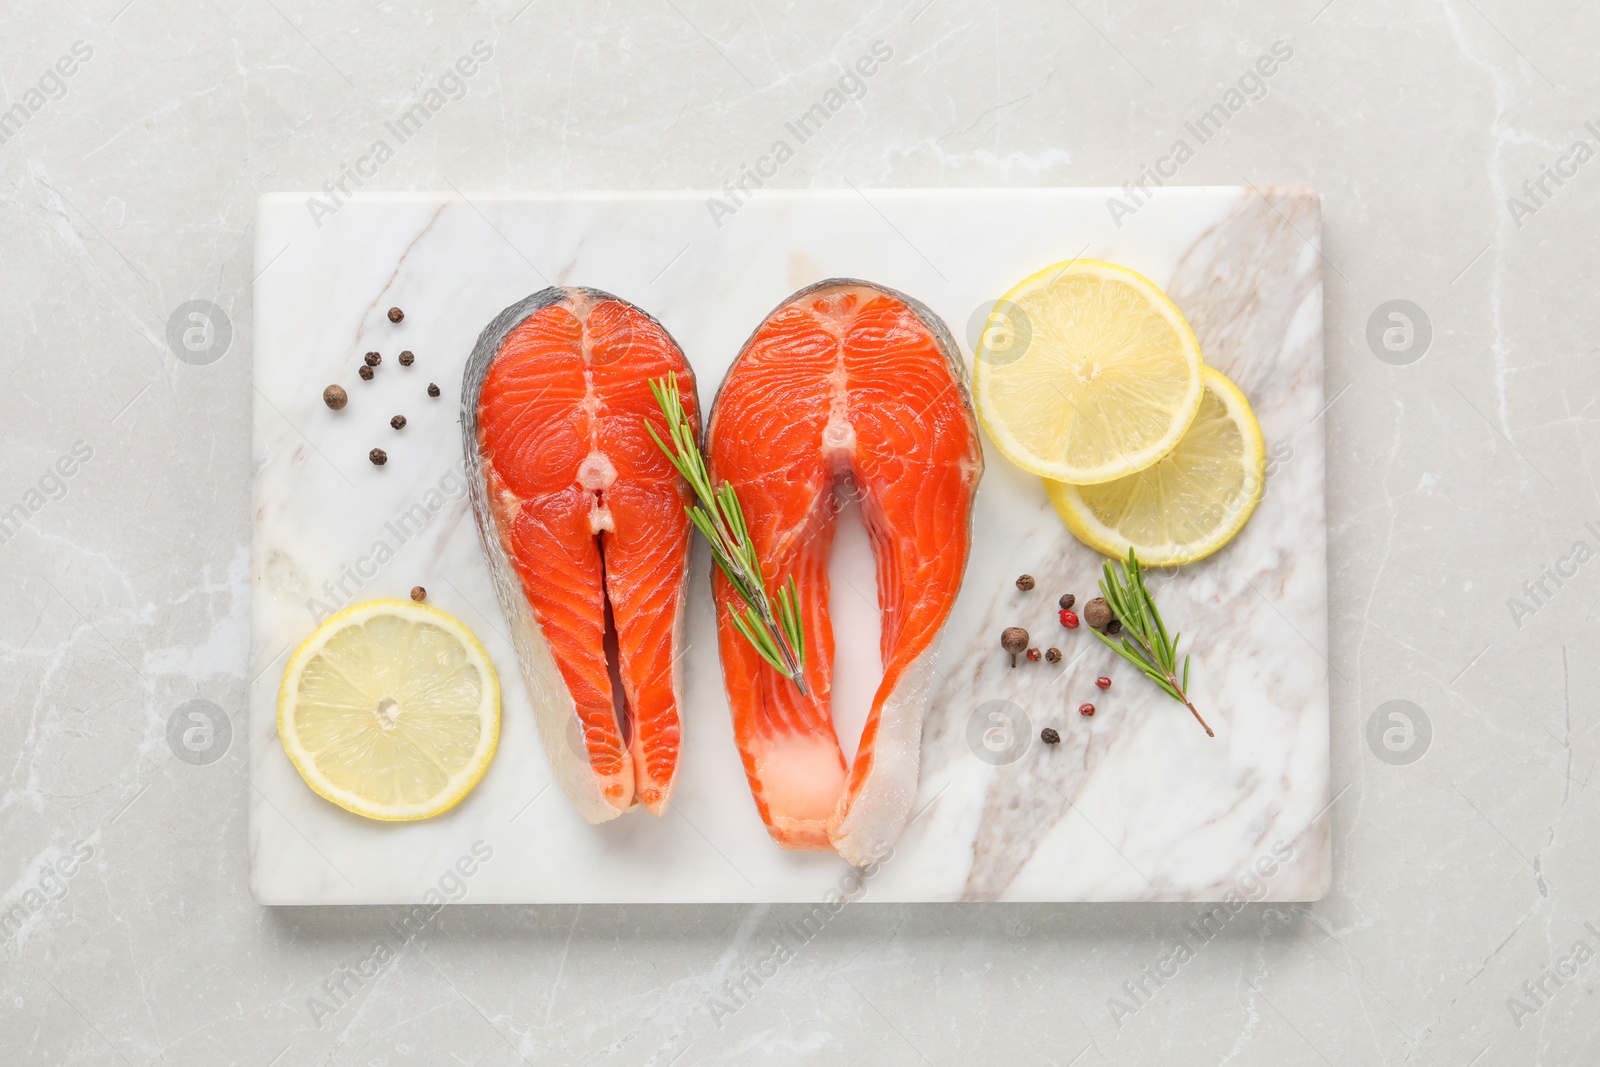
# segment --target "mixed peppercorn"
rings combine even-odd
[[[1058,598],[1058,621],[1066,630],[1076,630],[1084,623],[1106,634],[1116,634],[1122,626],[1103,597],[1095,597],[1084,603],[1081,616],[1074,610],[1078,601],[1073,593],[1065,593]],[[1010,657],[1011,666],[1015,668],[1018,655],[1024,655],[1029,662],[1045,661],[1053,664],[1061,662],[1063,654],[1059,648],[1051,647],[1044,650],[1031,645],[1029,632],[1021,626],[1011,626],[1004,629],[1001,635],[1001,647]],[[1030,592],[1037,586],[1036,578],[1029,574],[1022,574],[1014,582],[1020,592]],[[1040,733],[1040,740],[1049,746],[1059,743],[1061,739],[1058,729],[1045,726]],[[1092,717],[1096,711],[1094,703],[1084,702],[1077,708],[1082,717]],[[1094,683],[1102,692],[1111,688],[1112,678],[1102,675],[1095,679]]]

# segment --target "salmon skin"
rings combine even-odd
[[[638,803],[659,816],[669,803],[678,767],[682,736],[679,658],[684,642],[684,615],[691,532],[684,509],[689,490],[648,434],[647,421],[665,436],[666,425],[648,381],[675,371],[692,425],[699,418],[693,374],[678,345],[657,320],[621,298],[589,288],[551,287],[508,307],[484,329],[467,363],[461,394],[463,441],[474,513],[495,588],[554,776],[585,820],[600,824]]]
[[[789,849],[834,849],[857,866],[879,859],[905,827],[917,789],[922,725],[933,694],[936,644],[957,596],[970,551],[973,500],[984,465],[963,360],[950,331],[931,310],[903,294],[863,281],[834,278],[798,291],[773,311],[747,341],[720,387],[708,424],[708,464],[714,479],[734,485],[770,587],[795,577],[804,616],[807,695],[765,663],[731,623],[735,594],[724,576],[713,574],[721,658],[736,740],[756,806],[773,840]],[[847,768],[831,717],[830,682],[834,643],[829,614],[827,562],[834,529],[836,491],[848,479],[861,495],[863,516],[876,557],[883,679],[874,697],[853,766]]]

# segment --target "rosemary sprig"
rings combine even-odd
[[[808,692],[804,679],[805,640],[794,576],[778,587],[775,599],[767,590],[736,492],[728,482],[714,488],[684,408],[674,371],[663,378],[650,380],[650,388],[667,421],[672,447],[663,442],[652,423],[645,422],[649,434],[693,491],[699,503],[684,506],[690,520],[709,543],[713,559],[745,604],[743,609],[730,605],[732,623],[769,665],[795,684],[803,695]]]
[[[1185,654],[1180,676],[1177,668],[1176,653],[1181,633],[1170,638],[1153,599],[1144,582],[1141,568],[1134,551],[1130,546],[1126,563],[1107,561],[1103,568],[1104,576],[1098,587],[1117,620],[1121,621],[1124,634],[1119,644],[1098,630],[1094,631],[1099,639],[1140,671],[1171,697],[1187,707],[1209,736],[1214,737],[1214,733],[1186,695],[1190,656]]]

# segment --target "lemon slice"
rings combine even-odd
[[[1182,314],[1153,282],[1136,272],[1111,263],[1079,259],[1057,264],[1025,278],[995,305],[977,348],[974,374],[976,410],[986,429],[1001,451],[1019,467],[1050,479],[1086,485],[1114,480],[1147,468],[1174,448],[1198,410],[1202,392],[1200,347]]]
[[[1243,393],[1221,373],[1204,367],[1204,392],[1199,411],[1175,449],[1151,467],[1117,481],[1081,486],[1046,481],[1051,502],[1074,535],[1091,547],[1114,558],[1125,558],[1131,546],[1142,563],[1154,566],[1178,565],[1202,559],[1226,545],[1246,523],[1261,499],[1265,480],[1265,448],[1260,428]]]
[[[465,625],[450,615],[420,603],[385,599],[356,605],[326,620],[292,655],[280,686],[278,732],[285,751],[311,789],[344,809],[376,820],[399,821],[429,818],[456,806],[483,776],[496,749],[500,723],[500,695],[497,677],[485,650]]]

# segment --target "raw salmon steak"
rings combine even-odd
[[[693,375],[680,349],[660,323],[627,301],[590,288],[550,287],[504,310],[482,333],[466,367],[462,391],[463,439],[474,511],[494,583],[554,775],[580,813],[593,824],[613,818],[638,802],[659,816],[667,806],[677,771],[682,738],[680,670],[691,531],[684,510],[690,492],[646,431],[647,420],[664,436],[667,426],[649,388],[650,379],[676,372],[690,421],[698,419]]]
[[[973,499],[984,466],[963,361],[949,330],[929,309],[900,293],[857,280],[831,280],[803,289],[774,310],[748,340],[720,387],[708,424],[708,463],[714,479],[734,485],[770,589],[794,576],[804,619],[807,694],[764,662],[731,622],[736,595],[720,571],[713,576],[722,665],[737,743],[756,804],[771,836],[787,849],[834,849],[858,866],[879,858],[906,825],[917,788],[923,720],[934,692],[936,644],[955,601],[969,556]],[[833,725],[830,697],[833,646],[827,565],[836,511],[835,494],[846,480],[858,491],[876,563],[883,671],[852,766],[848,768]]]

